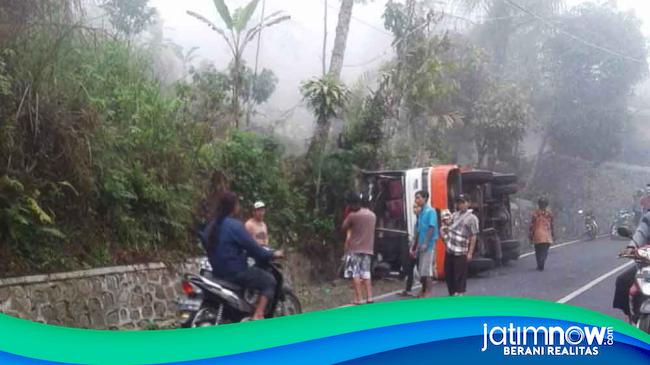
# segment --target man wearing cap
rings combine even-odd
[[[245,224],[246,229],[259,245],[264,246],[268,246],[269,239],[268,236],[268,229],[266,224],[264,221],[266,210],[265,202],[260,201],[256,201],[253,206],[253,212],[252,216]]]
[[[450,296],[461,296],[465,294],[468,271],[468,261],[471,261],[475,250],[479,226],[478,218],[469,209],[469,202],[467,196],[461,194],[456,199],[456,205],[457,211],[453,213],[451,220],[451,224],[443,229],[443,234],[446,245],[445,268],[445,278]]]

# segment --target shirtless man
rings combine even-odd
[[[256,201],[253,206],[253,215],[245,224],[246,229],[259,245],[264,246],[268,246],[268,229],[266,224],[264,221],[266,211],[265,204],[261,201]]]

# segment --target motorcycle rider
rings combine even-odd
[[[267,262],[274,258],[284,257],[282,251],[274,251],[261,247],[248,232],[240,221],[234,218],[239,212],[239,199],[235,193],[227,191],[220,197],[214,220],[208,225],[202,234],[202,237],[212,269],[213,276],[223,280],[230,281],[244,287],[258,290],[260,294],[252,320],[264,319],[265,310],[268,303],[273,297],[277,283],[274,277],[268,272],[258,267],[248,267],[247,260],[248,255],[259,262]]]
[[[628,317],[630,316],[629,291],[634,282],[637,270],[637,266],[632,266],[617,277],[615,285],[615,291],[613,303],[613,307],[622,310]],[[635,250],[638,247],[650,244],[650,210],[645,212],[645,213],[625,251]]]

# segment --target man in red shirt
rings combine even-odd
[[[529,238],[535,247],[537,266],[537,270],[543,271],[550,246],[554,240],[553,217],[552,213],[548,209],[548,201],[544,198],[540,198],[538,201],[538,209],[533,213],[530,224]]]

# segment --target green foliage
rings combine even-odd
[[[13,245],[18,249],[29,254],[30,250],[34,249],[33,245],[39,240],[65,239],[65,235],[53,226],[54,220],[51,214],[46,213],[37,201],[41,193],[37,190],[29,190],[19,181],[5,175],[0,177],[0,242],[5,242]]]
[[[544,61],[546,66],[545,79],[551,90],[545,101],[552,106],[547,129],[552,148],[557,152],[596,161],[608,160],[617,155],[620,149],[626,124],[629,119],[628,103],[633,87],[647,76],[647,50],[646,41],[640,29],[640,22],[632,14],[619,12],[610,5],[585,4],[559,19],[562,30],[612,51],[608,52],[577,42],[561,33],[550,38],[545,45]]]
[[[304,211],[304,198],[289,186],[289,177],[282,160],[283,151],[280,145],[271,138],[261,136],[247,132],[235,132],[227,139],[216,144],[213,148],[216,157],[214,161],[214,169],[220,172],[225,178],[229,187],[240,195],[242,206],[247,215],[252,204],[258,200],[264,201],[268,208],[268,222],[273,245],[279,245],[296,244],[293,235],[303,221]]]
[[[354,165],[365,170],[375,170],[380,168],[382,164],[383,150],[383,145],[385,141],[385,135],[383,126],[386,116],[386,101],[383,94],[383,88],[367,96],[363,97],[356,96],[352,98],[348,108],[346,129],[341,136],[339,147],[345,150],[350,151],[353,158]]]
[[[177,94],[183,102],[184,112],[193,120],[198,120],[207,122],[215,128],[225,129],[231,111],[232,99],[237,72],[235,72],[233,63],[227,71],[218,71],[212,64],[198,69],[194,68],[190,69],[191,82],[178,82],[176,88]],[[239,100],[250,105],[253,112],[255,107],[267,101],[275,90],[278,79],[271,70],[264,69],[257,75],[248,67],[243,62],[240,67],[241,82],[242,86],[239,92]]]
[[[314,113],[319,121],[331,118],[337,116],[345,104],[350,92],[340,83],[336,80],[326,75],[325,77],[306,81],[301,84],[301,91],[306,102],[309,107]]]
[[[82,78],[92,104],[100,114],[103,124],[96,136],[93,148],[96,187],[99,198],[97,209],[99,213],[105,216],[109,227],[118,233],[112,238],[123,244],[138,249],[149,249],[166,246],[173,247],[187,239],[187,229],[191,224],[192,202],[196,199],[200,184],[196,179],[196,159],[192,151],[209,141],[210,135],[203,125],[179,118],[180,100],[163,96],[158,81],[148,78],[147,55],[135,56],[122,44],[108,42],[103,49],[96,50],[97,61],[85,65]]]
[[[527,80],[537,75],[530,75],[530,69],[536,62],[536,57],[540,50],[540,45],[552,30],[544,21],[539,21],[538,16],[548,19],[557,16],[563,6],[564,0],[518,0],[514,5],[504,0],[454,0],[457,4],[469,14],[479,14],[485,16],[488,20],[476,26],[473,33],[478,45],[485,49],[491,57],[490,69],[497,75],[512,81],[520,81]]]
[[[269,90],[268,86],[275,83],[273,79],[269,79],[270,74],[268,72],[255,81],[262,81],[262,86],[245,87],[244,82],[245,72],[242,54],[246,48],[262,30],[290,19],[289,15],[284,15],[282,11],[275,12],[256,23],[251,24],[252,17],[259,3],[259,0],[252,0],[242,8],[236,9],[232,14],[223,0],[214,0],[214,4],[222,21],[226,26],[227,31],[218,26],[205,16],[191,11],[186,12],[191,16],[202,22],[222,37],[232,54],[232,73],[233,79],[231,95],[232,113],[235,128],[239,128],[241,109],[240,101],[241,93],[253,89]],[[248,100],[256,100],[254,97]]]
[[[101,3],[101,7],[108,15],[111,23],[116,30],[128,37],[134,36],[140,33],[152,22],[157,10],[148,6],[149,0],[105,0]]]
[[[6,64],[1,54],[0,57],[0,97],[9,95],[11,92],[11,79],[10,75],[7,74],[6,68]]]
[[[409,0],[404,3],[393,1],[388,1],[383,15],[385,26],[394,36],[394,46],[397,54],[394,61],[386,65],[384,69],[388,82],[386,89],[386,99],[391,101],[387,109],[388,115],[394,118],[394,123],[390,127],[387,137],[390,141],[392,155],[396,155],[399,149],[412,148],[404,154],[411,156],[411,161],[405,165],[418,165],[425,164],[444,157],[445,141],[443,137],[446,130],[460,121],[453,107],[447,103],[450,94],[457,90],[457,85],[450,81],[448,76],[453,69],[453,64],[445,61],[441,56],[450,50],[449,37],[440,35],[434,28],[439,19],[430,2]]]
[[[522,97],[522,92],[513,85],[493,85],[484,91],[474,106],[474,119],[469,122],[475,134],[475,142],[478,154],[478,167],[484,166],[484,158],[488,158],[488,168],[494,169],[498,160],[509,162],[511,166],[516,166],[515,162],[518,157],[518,147],[524,136],[532,115],[527,98]]]
[[[12,76],[14,101],[7,101],[0,119],[4,122],[0,129],[0,175],[10,176],[26,187],[23,194],[3,192],[2,212],[11,216],[11,226],[2,228],[0,242],[6,245],[2,255],[13,262],[27,261],[30,269],[61,270],[81,264],[101,265],[154,259],[160,250],[190,254],[195,250],[189,243],[193,206],[200,196],[206,173],[197,152],[213,138],[209,125],[185,118],[181,99],[164,95],[160,83],[152,77],[150,55],[129,47],[128,43],[98,36],[88,43],[85,36],[69,29],[60,32],[36,32],[21,40],[21,50],[6,60],[8,73]],[[18,259],[9,253],[20,249],[23,257]],[[66,253],[61,245],[72,248]],[[5,270],[20,270],[17,266]]]

